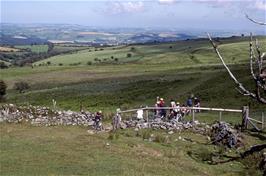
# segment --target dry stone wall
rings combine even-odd
[[[93,114],[89,112],[80,113],[71,111],[64,111],[54,110],[47,107],[33,106],[18,106],[11,104],[7,104],[9,105],[2,105],[0,108],[0,122],[16,123],[20,123],[24,121],[29,122],[33,125],[42,126],[68,125],[78,125],[89,126],[93,125]]]

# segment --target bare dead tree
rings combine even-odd
[[[261,25],[266,25],[266,23],[264,22],[259,22],[251,18],[246,14],[245,13],[246,18],[253,22],[253,23]]]
[[[262,95],[264,94],[262,92],[266,93],[266,69],[264,60],[266,60],[266,53],[262,53],[260,47],[259,43],[257,39],[255,41],[255,46],[252,34],[251,32],[250,34],[250,45],[249,51],[250,69],[250,73],[253,78],[254,82],[255,82],[256,90],[254,91],[253,92],[244,87],[242,83],[237,79],[226,64],[220,52],[219,51],[218,46],[212,39],[209,33],[208,32],[208,36],[209,40],[213,47],[215,52],[221,61],[223,65],[226,69],[230,76],[233,80],[237,86],[237,90],[242,94],[250,97],[257,100],[259,102],[263,104],[266,104],[266,97]],[[266,23],[264,23],[258,22],[250,18],[246,15],[247,18],[253,22],[257,24],[264,25],[266,25]],[[256,64],[255,68],[257,69],[255,71],[254,67],[255,63]]]

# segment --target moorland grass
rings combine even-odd
[[[87,133],[85,128],[77,127],[35,127],[24,124],[0,124],[0,150],[1,148],[0,157],[1,175],[242,175],[246,170],[244,166],[238,162],[232,162],[220,165],[210,165],[203,161],[206,154],[210,152],[218,152],[219,149],[211,145],[206,145],[208,142],[206,137],[201,135],[197,135],[188,131],[171,135],[169,140],[160,142],[149,142],[140,136],[138,137],[137,132],[130,130],[119,131],[115,138],[110,138],[108,134],[102,133],[91,135]],[[149,134],[160,135],[165,138],[169,134],[159,131],[150,131]],[[202,152],[204,148],[207,153],[198,158],[190,154]],[[255,142],[259,143],[263,142],[248,136],[249,140],[247,146]],[[191,139],[193,142],[178,140],[179,136]],[[233,155],[237,155],[233,152],[228,154]],[[141,130],[139,133],[145,132]]]

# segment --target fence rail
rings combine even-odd
[[[244,110],[229,109],[215,108],[199,107],[173,107],[175,108],[171,107],[144,107],[146,108],[133,109],[121,111],[121,113],[133,112],[141,109],[144,110],[160,110],[164,109],[165,110],[176,109],[183,110],[181,109],[196,110],[201,110],[212,111],[227,112],[231,112],[242,113],[243,111]]]
[[[122,113],[137,112],[135,111],[141,110],[145,110],[147,111],[146,115],[147,120],[149,120],[148,117],[148,111],[151,110],[166,110],[177,109],[181,110],[185,109],[187,110],[191,110],[192,114],[192,119],[194,123],[195,119],[195,110],[212,111],[217,111],[219,112],[219,116],[220,122],[222,119],[222,112],[226,112],[241,113],[242,115],[242,126],[245,130],[246,129],[248,128],[248,124],[252,125],[256,130],[260,131],[260,130],[252,121],[256,122],[257,124],[261,124],[261,128],[263,131],[265,122],[264,119],[264,115],[262,115],[262,120],[260,121],[250,118],[249,109],[247,106],[245,106],[241,109],[243,110],[237,109],[229,109],[217,108],[199,107],[150,107],[146,106],[146,107],[136,109],[132,109],[120,111]]]

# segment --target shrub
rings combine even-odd
[[[92,65],[92,63],[93,62],[89,61],[88,60],[87,65]]]
[[[19,91],[19,93],[22,93],[26,90],[30,88],[29,84],[27,82],[19,81],[21,82],[16,82],[14,85],[14,89]]]
[[[63,64],[61,63],[57,64],[60,66],[63,66]]]
[[[7,66],[4,62],[0,62],[0,69],[4,69],[8,68],[8,64]]]
[[[132,55],[131,53],[127,53],[127,57],[129,58],[133,56]]]
[[[0,80],[0,101],[4,100],[4,96],[6,95],[6,90],[7,86],[5,82],[2,80]]]

